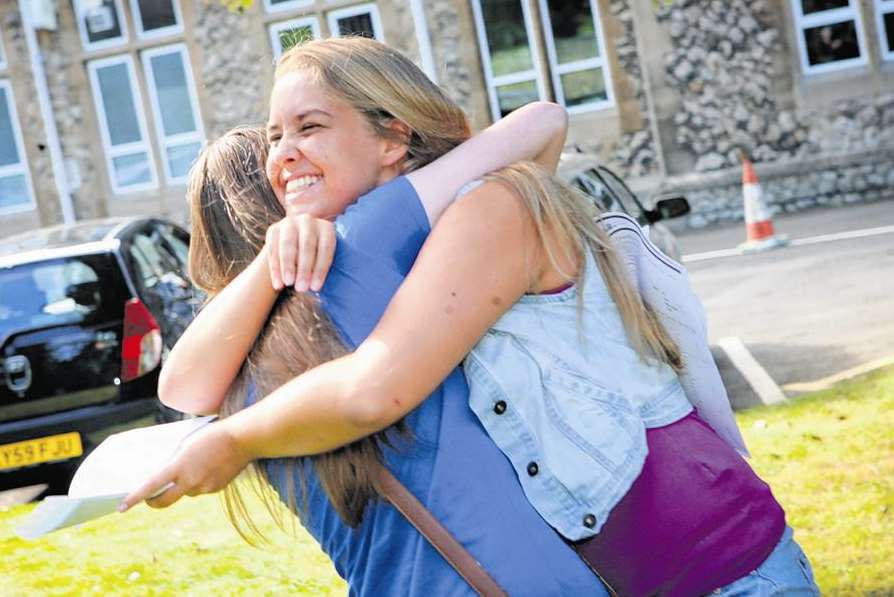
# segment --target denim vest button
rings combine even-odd
[[[498,415],[502,415],[507,410],[507,405],[505,401],[501,400],[494,404],[494,409],[493,407],[494,412]]]
[[[537,463],[532,461],[527,466],[527,471],[528,475],[532,477],[537,475],[539,471],[539,467]]]
[[[597,520],[596,516],[592,514],[586,514],[583,519],[583,525],[588,528],[592,528],[595,527]]]

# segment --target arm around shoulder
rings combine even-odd
[[[538,249],[535,230],[521,201],[505,186],[488,183],[477,188],[455,204],[446,213],[425,244],[414,267],[398,291],[372,334],[351,354],[311,370],[279,388],[263,400],[221,422],[251,458],[303,455],[328,451],[389,426],[419,405],[455,368],[489,327],[528,290],[536,271]]]

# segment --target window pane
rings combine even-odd
[[[538,100],[539,96],[536,81],[528,81],[519,83],[501,86],[496,88],[501,116],[505,116],[514,110],[529,102]]]
[[[0,209],[18,205],[27,204],[30,202],[26,179],[24,174],[19,174],[11,176],[0,177]]]
[[[589,103],[603,101],[607,99],[606,87],[602,68],[596,68],[565,74],[560,77],[565,100],[565,105],[569,107]]]
[[[119,17],[114,0],[88,1],[81,0],[80,5],[81,13],[88,39],[90,43],[121,37],[122,33]]]
[[[3,166],[20,163],[20,159],[16,142],[11,114],[9,106],[9,100],[6,88],[0,88],[0,166]]]
[[[594,27],[594,21],[590,6],[590,0],[549,0],[548,4],[550,20],[555,46],[558,64],[562,64],[599,56],[599,48]]]
[[[153,30],[176,25],[177,21],[173,0],[138,0],[138,5],[142,22],[143,30],[147,32]]]
[[[494,76],[509,74],[533,69],[533,61],[526,31],[524,17],[520,0],[481,0],[481,4],[487,39],[491,54],[492,69]]]
[[[113,146],[142,140],[127,64],[123,63],[99,68],[96,72],[111,144]]]
[[[166,152],[170,171],[172,178],[179,178],[187,175],[192,164],[194,162],[201,147],[201,143],[196,142],[183,145],[169,147]]]
[[[894,52],[894,12],[883,15],[883,19],[884,23],[885,35],[887,42],[887,51]]]
[[[277,36],[283,53],[292,47],[306,41],[312,40],[314,36],[312,27],[308,25],[293,27],[284,29],[278,32]]]
[[[366,37],[375,38],[375,33],[371,13],[364,13],[356,15],[337,19],[339,36],[360,35]]]
[[[855,24],[854,20],[845,22],[804,29],[809,65],[816,65],[850,59],[859,58],[860,54]]]
[[[116,186],[123,187],[145,183],[150,183],[152,179],[149,161],[148,154],[144,152],[137,153],[118,157],[112,159]]]
[[[150,61],[164,134],[168,136],[183,133],[196,132],[196,126],[188,89],[186,75],[183,63],[183,55],[179,52],[151,57]]]
[[[802,4],[803,14],[807,15],[807,14],[840,8],[844,8],[849,6],[849,0],[801,0]]]

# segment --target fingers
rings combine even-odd
[[[311,290],[316,291],[320,290],[327,276],[333,260],[336,246],[335,228],[333,223],[327,221],[319,220],[319,236],[316,251],[316,259],[312,273],[310,285]]]
[[[294,286],[295,290],[301,292],[309,290],[317,291],[321,288],[333,261],[336,245],[335,227],[332,222],[316,218],[307,214],[288,216],[268,229],[265,242],[268,247],[268,265],[273,289],[280,290],[286,286]]]
[[[161,493],[154,497],[147,498],[146,502],[150,507],[158,509],[169,507],[179,500],[184,495],[184,491],[179,484],[174,483],[170,485]]]
[[[318,235],[317,219],[304,215],[297,219],[298,230],[299,236],[297,240],[297,268],[294,285],[297,292],[307,291],[310,287],[312,269],[316,260]]]
[[[123,512],[129,509],[133,506],[145,500],[151,507],[165,507],[180,498],[179,494],[172,502],[149,502],[157,493],[159,498],[176,489],[176,474],[173,468],[167,467],[152,477],[136,490],[124,498],[119,506],[118,511]]]
[[[279,250],[278,238],[279,232],[278,225],[274,225],[269,227],[266,233],[266,246],[268,250],[268,265],[271,282],[274,290],[280,291],[283,287],[282,279],[280,271]]]

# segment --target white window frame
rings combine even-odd
[[[183,23],[179,0],[171,0],[175,17],[175,24],[168,26],[148,31],[144,31],[142,16],[139,6],[138,0],[130,0],[131,11],[137,30],[137,36],[141,39],[152,39],[175,34],[179,34],[183,32]]]
[[[546,96],[546,89],[544,79],[539,65],[542,61],[533,26],[528,0],[516,0],[521,3],[526,31],[533,65],[532,69],[506,75],[494,76],[492,68],[491,52],[488,43],[483,13],[479,0],[472,0],[472,5],[478,38],[492,118],[494,122],[501,119],[497,87],[524,82],[536,81],[539,99],[543,100]]]
[[[169,147],[192,142],[204,143],[205,137],[201,114],[194,85],[194,80],[187,47],[183,42],[147,49],[140,54],[153,113],[160,154],[166,181],[171,184],[182,184],[188,180],[188,174],[176,178],[171,174],[167,151]],[[179,53],[183,62],[187,88],[196,128],[195,132],[181,133],[170,136],[165,135],[155,79],[150,61],[154,56]]]
[[[373,3],[367,3],[330,11],[326,14],[331,37],[341,37],[338,26],[338,19],[347,18],[364,14],[370,14],[373,27],[374,38],[379,41],[385,43],[384,31],[379,11],[377,5]]]
[[[264,7],[267,13],[276,13],[291,10],[308,6],[313,4],[314,0],[295,0],[273,4],[268,0],[264,0]]]
[[[884,19],[885,15],[894,13],[894,0],[875,0],[876,13],[878,34],[879,34],[880,52],[882,59],[886,61],[894,60],[894,48],[889,49],[885,28]]]
[[[128,42],[128,36],[127,21],[125,13],[123,9],[122,0],[114,0],[114,5],[117,12],[121,33],[120,37],[103,40],[96,42],[90,42],[84,19],[81,18],[81,6],[84,0],[74,0],[75,17],[80,34],[83,47],[87,51],[93,51],[123,45]]]
[[[807,15],[803,14],[802,0],[792,0],[791,3],[793,11],[802,70],[805,75],[813,75],[843,70],[868,64],[868,59],[864,35],[863,25],[857,0],[848,0],[848,6],[841,8],[817,12]],[[860,55],[856,58],[817,65],[810,65],[806,46],[805,31],[810,28],[841,23],[846,21],[854,21]]]
[[[586,112],[610,108],[615,105],[610,68],[605,58],[606,54],[605,42],[597,7],[596,0],[590,0],[589,5],[595,33],[597,37],[599,56],[559,65],[552,25],[549,13],[548,0],[539,0],[540,12],[547,48],[547,53],[553,85],[557,102],[566,107],[569,113],[575,113]],[[600,67],[604,80],[607,99],[573,106],[566,106],[564,90],[560,76]]]
[[[36,206],[35,197],[30,171],[24,149],[24,145],[16,109],[16,103],[11,83],[8,79],[0,79],[0,88],[5,90],[8,104],[7,108],[10,116],[14,142],[19,158],[19,163],[0,166],[0,177],[12,176],[24,174],[28,193],[28,202],[6,207],[0,207],[0,214],[10,214],[34,210]]]
[[[129,53],[95,60],[88,62],[88,72],[105,153],[107,170],[110,184],[115,194],[125,194],[155,189],[158,187],[158,178],[151,144],[148,137],[148,130],[145,117],[143,99],[136,76],[133,58]],[[112,147],[107,122],[105,110],[105,102],[100,89],[97,74],[97,69],[122,63],[126,64],[139,127],[142,140]],[[121,187],[117,185],[113,161],[114,158],[133,153],[142,150],[147,154],[151,177],[149,182]]]
[[[279,36],[283,31],[291,29],[309,26],[312,31],[313,39],[318,39],[322,37],[320,26],[316,17],[304,17],[272,23],[269,27],[269,33],[274,60],[274,62],[279,59],[283,52],[281,45]]]
[[[2,35],[0,35],[0,70],[5,70],[7,67],[6,54],[5,49],[3,43]]]

